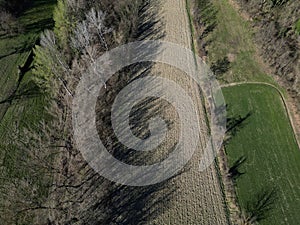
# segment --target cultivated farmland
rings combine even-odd
[[[223,92],[228,106],[228,117],[233,118],[244,117],[250,112],[249,116],[236,131],[225,148],[229,161],[230,167],[241,157],[246,157],[245,163],[241,165],[240,170],[244,174],[237,178],[237,196],[242,209],[246,208],[248,204],[252,204],[255,199],[265,190],[270,191],[274,188],[276,198],[269,215],[266,215],[266,220],[262,220],[259,224],[267,225],[272,224],[283,224],[296,225],[300,219],[298,211],[300,198],[300,153],[288,118],[280,96],[274,88],[263,85],[244,84],[233,87],[223,88]]]

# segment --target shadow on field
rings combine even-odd
[[[10,50],[9,52],[2,55],[0,55],[0,60],[7,57],[15,54],[19,54],[23,53],[30,52],[35,44],[37,44],[38,41],[34,42],[29,44],[28,42],[30,41],[27,40],[25,41],[24,41],[17,46],[14,46],[13,51],[12,49],[8,49]]]
[[[148,165],[157,162],[157,158],[153,158],[153,153],[156,151],[136,151],[128,148],[118,141],[118,139],[112,127],[111,118],[111,108],[118,93],[132,82],[140,78],[151,78],[151,69],[154,63],[150,62],[144,62],[142,63],[137,63],[126,67],[111,77],[107,83],[107,88],[100,91],[96,108],[97,116],[97,125],[99,136],[107,149],[114,157],[123,162],[134,165]],[[169,105],[165,102],[155,98],[147,98],[133,107],[130,113],[130,124],[132,133],[137,137],[141,139],[147,139],[151,134],[148,126],[150,119],[158,115],[162,115],[161,112]],[[164,36],[163,26],[157,17],[160,4],[158,1],[147,1],[142,3],[138,10],[139,16],[138,24],[136,24],[136,30],[132,31],[132,36],[133,40],[160,39]],[[160,48],[159,44],[155,44],[148,52],[148,46],[145,46],[145,53],[157,54]],[[133,92],[128,96],[124,96],[123,101],[128,102],[136,94]],[[172,124],[168,118],[162,116],[169,129]],[[165,158],[169,152],[164,152],[161,159]],[[139,55],[135,57],[138,58],[143,59],[143,55]],[[124,112],[117,112],[121,115]],[[123,133],[123,135],[128,135],[130,134]]]
[[[5,39],[9,39],[18,37],[19,35],[31,33],[37,33],[37,34],[46,29],[50,29],[54,27],[54,22],[52,18],[52,13],[49,14],[49,9],[50,11],[53,9],[45,8],[46,6],[53,7],[57,0],[51,0],[47,1],[43,0],[34,0],[30,1],[27,1],[27,5],[23,4],[19,4],[19,6],[13,6],[20,9],[10,9],[14,15],[15,13],[17,25],[11,25],[10,30],[12,32],[5,33],[0,36],[0,40]],[[45,13],[48,16],[45,19]]]
[[[139,18],[142,22],[138,24],[138,26],[136,34],[134,35],[134,39],[137,40],[143,40],[152,39],[150,40],[157,39],[155,40],[160,39],[164,37],[164,33],[161,28],[163,25],[157,18],[158,13],[157,9],[159,8],[161,4],[158,0],[153,0],[155,1],[145,1],[143,6],[139,9],[140,14]],[[153,12],[150,11],[150,8],[155,8]]]
[[[248,201],[245,208],[245,221],[251,224],[259,222],[263,220],[264,220],[272,215],[271,212],[273,211],[278,200],[278,191],[276,188],[272,187],[264,187],[254,196],[252,200]]]
[[[1,101],[0,100],[0,105],[3,104],[7,103],[12,104],[13,101],[20,100],[24,100],[34,98],[41,96],[42,92],[41,93],[40,88],[33,83],[30,85],[26,85],[28,86],[18,90],[18,93],[14,93],[12,94],[7,98]]]
[[[143,187],[132,187],[120,185],[111,185],[109,190],[105,197],[91,207],[88,211],[95,212],[103,212],[99,215],[97,223],[92,218],[89,224],[143,224],[147,224],[158,216],[162,212],[162,208],[158,207],[159,205],[164,206],[164,209],[167,209],[172,197],[173,192],[177,189],[175,188],[177,187],[168,185],[169,180],[165,182],[149,186]],[[88,223],[90,219],[87,218]]]
[[[31,82],[25,86],[21,88],[21,83],[26,73],[30,71],[32,68],[32,64],[34,59],[34,55],[32,50],[29,55],[24,64],[25,65],[20,66],[19,64],[18,69],[18,80],[14,89],[10,95],[5,99],[0,101],[0,105],[1,104],[7,103],[12,104],[12,101],[16,100],[25,99],[36,97],[42,93],[34,82]]]
[[[240,176],[245,174],[245,172],[241,172],[240,169],[241,166],[246,162],[247,158],[245,156],[241,156],[238,160],[235,161],[233,165],[229,168],[228,172],[228,176],[235,182]]]
[[[47,18],[49,19],[44,19],[36,21],[32,23],[28,24],[24,27],[26,32],[41,32],[46,29],[50,29],[53,28],[54,22],[52,18]]]
[[[226,137],[224,141],[225,146],[227,144],[228,144],[231,139],[235,136],[246,126],[249,119],[252,116],[253,112],[248,112],[245,116],[237,115],[232,116],[227,118],[227,122],[226,126],[227,128],[226,133]],[[228,108],[229,107],[227,104],[227,111],[229,111]]]

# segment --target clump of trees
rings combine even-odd
[[[39,87],[45,91],[49,91],[57,84],[52,81],[56,80],[60,81],[60,84],[66,89],[67,93],[71,95],[71,93],[67,86],[65,78],[71,71],[67,62],[64,56],[57,45],[57,41],[55,35],[52,31],[46,30],[41,36],[40,42],[41,46],[36,46],[34,50],[35,58],[35,67],[33,71],[35,75],[33,79]]]
[[[105,26],[104,23],[106,15],[101,10],[97,11],[93,8],[85,15],[85,19],[82,21],[77,23],[77,26],[72,30],[72,34],[68,35],[70,39],[62,39],[53,32],[54,31],[47,30],[41,35],[40,46],[36,46],[34,50],[35,56],[35,66],[34,71],[36,83],[42,88],[46,90],[51,90],[55,84],[55,80],[59,81],[59,85],[62,85],[67,93],[72,96],[72,94],[68,87],[67,81],[71,74],[74,72],[68,62],[68,58],[64,53],[63,43],[70,43],[68,48],[73,48],[76,53],[82,56],[80,66],[85,67],[80,70],[84,70],[92,66],[94,72],[97,73],[97,70],[95,62],[101,52],[108,50],[108,45],[105,36],[113,30]]]
[[[53,18],[55,22],[54,32],[58,39],[59,44],[66,50],[68,47],[68,41],[72,33],[72,32],[76,25],[77,21],[81,19],[80,17],[83,11],[85,11],[86,7],[86,2],[88,1],[68,0],[58,0],[57,5],[54,10],[53,17]]]

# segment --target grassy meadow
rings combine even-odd
[[[277,225],[284,224],[297,225],[300,220],[299,208],[300,194],[300,153],[286,112],[283,106],[283,102],[275,89],[271,87],[263,85],[245,84],[222,89],[228,106],[228,118],[245,117],[249,112],[250,115],[237,130],[226,146],[226,151],[230,166],[241,157],[246,157],[246,161],[241,165],[240,170],[244,174],[237,178],[236,185],[237,194],[239,202],[242,208],[246,208],[260,193],[263,190],[275,190],[276,199],[269,214],[266,219],[261,221],[259,224],[268,225],[272,224]]]
[[[230,68],[220,79],[220,83],[227,83],[247,81],[266,82],[273,84],[277,84],[271,77],[266,74],[259,61],[255,48],[256,47],[253,40],[253,30],[251,26],[251,22],[247,21],[240,16],[236,9],[235,10],[227,0],[210,0],[214,8],[217,12],[216,17],[216,24],[212,32],[210,32],[204,40],[208,43],[207,47],[209,62],[213,63],[228,56],[230,63]]]

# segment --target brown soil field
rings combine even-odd
[[[189,169],[176,177],[167,184],[177,187],[172,194],[172,198],[171,203],[167,208],[162,201],[160,208],[161,212],[157,218],[156,218],[148,224],[223,224],[227,224],[226,219],[222,194],[215,165],[211,165],[205,172],[199,172],[199,165],[205,146],[205,141],[207,138],[207,126],[205,121],[205,117],[202,105],[198,86],[183,72],[166,65],[156,64],[151,72],[158,74],[163,77],[174,81],[178,84],[190,95],[198,110],[200,120],[200,126],[201,130],[195,130],[192,132],[200,132],[200,136],[201,142],[193,157],[189,163]],[[161,19],[165,25],[165,35],[163,40],[175,43],[190,49],[192,44],[189,20],[186,8],[186,0],[175,1],[171,0],[162,1]],[[168,139],[170,143],[174,142],[176,136],[176,132]],[[166,110],[166,117],[172,117],[173,110]],[[190,62],[192,67],[194,62]]]

